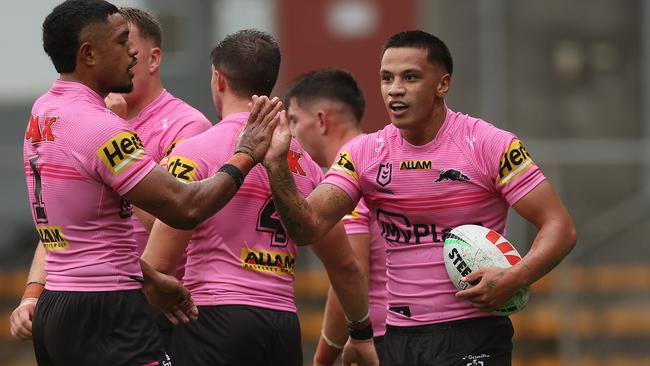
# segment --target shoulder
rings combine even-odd
[[[485,120],[457,112],[452,112],[452,126],[448,132],[449,136],[461,150],[472,151],[476,153],[502,149],[505,143],[506,146],[517,137],[511,132],[497,127]]]

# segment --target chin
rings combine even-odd
[[[116,93],[125,94],[129,93],[133,91],[133,83],[131,82],[127,83],[129,84],[125,84],[120,86],[116,86],[111,89],[110,92]]]

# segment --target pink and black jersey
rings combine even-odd
[[[296,255],[296,245],[288,238],[276,212],[272,197],[267,173],[261,165],[257,165],[250,171],[238,192],[224,208],[196,228],[187,249],[187,262],[183,283],[189,289],[196,304],[205,306],[220,305],[246,305],[295,312],[293,284]],[[246,123],[249,113],[236,113],[228,116],[204,133],[186,140],[177,145],[167,160],[168,171],[180,180],[187,182],[195,181],[210,177],[233,155],[238,136]],[[292,141],[288,159],[298,190],[306,197],[322,179],[322,171],[296,142]]]
[[[387,297],[386,288],[386,244],[375,218],[370,212],[362,197],[351,214],[345,216],[342,221],[348,235],[361,234],[365,234],[369,236],[370,243],[369,260],[369,269],[368,276],[369,280],[368,293],[370,312],[374,332],[373,337],[379,337],[384,335],[386,330]]]
[[[141,139],[147,153],[156,163],[160,163],[171,151],[178,142],[203,132],[212,126],[208,119],[200,112],[188,104],[172,95],[164,89],[161,94],[135,117],[127,122],[136,132]],[[134,214],[133,221],[134,233],[139,255],[143,252],[147,242],[148,233]]]
[[[422,325],[492,315],[474,309],[468,301],[455,298],[456,289],[446,273],[442,255],[444,237],[452,228],[464,224],[479,224],[504,234],[508,207],[515,203],[545,179],[517,137],[484,121],[447,109],[445,121],[434,140],[422,146],[411,145],[401,135],[399,130],[391,124],[382,130],[353,141],[342,148],[335,163],[323,182],[335,185],[343,190],[356,202],[363,196],[372,214],[378,221],[382,236],[386,241],[388,308],[387,324],[402,326]]]
[[[47,274],[46,288],[50,290],[73,291],[104,291],[136,289],[142,286],[132,278],[142,277],[131,223],[132,208],[121,196],[128,192],[157,165],[146,153],[139,137],[124,121],[106,108],[102,97],[83,84],[57,80],[49,91],[40,97],[33,106],[24,141],[24,165],[32,215],[41,241],[47,250],[45,267]]]

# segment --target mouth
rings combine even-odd
[[[404,114],[408,110],[409,106],[409,105],[401,101],[391,101],[388,103],[388,107],[391,113],[392,114],[396,116],[400,116]]]
[[[130,77],[133,78],[134,75],[132,71],[132,68],[138,63],[137,58],[133,57],[133,59],[131,63],[129,65],[127,69],[127,72]]]

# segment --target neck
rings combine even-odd
[[[91,78],[86,77],[84,73],[77,71],[71,73],[61,73],[59,79],[64,81],[77,82],[83,84],[91,89],[97,93],[104,99],[109,93],[108,91],[101,90],[99,86],[95,80]]]
[[[446,118],[446,107],[443,99],[435,99],[433,106],[431,116],[429,119],[420,124],[414,124],[412,128],[408,129],[400,129],[402,137],[412,145],[420,146],[428,143],[435,139]]]
[[[251,98],[245,97],[241,97],[228,93],[223,96],[223,102],[222,107],[221,114],[220,118],[222,119],[229,115],[234,113],[245,112],[249,112],[250,110],[247,104],[251,102]]]
[[[325,152],[325,156],[327,161],[323,162],[318,162],[321,166],[325,167],[329,167],[335,161],[336,157],[342,146],[358,135],[362,134],[361,128],[355,127],[353,128],[344,128],[337,132],[332,133],[328,137],[327,143],[324,148]]]
[[[155,76],[151,78],[151,81],[145,86],[141,86],[147,89],[141,93],[142,97],[138,99],[130,101],[127,96],[127,101],[128,106],[127,111],[126,120],[130,120],[135,117],[152,102],[161,95],[164,89],[160,80],[159,76]]]

